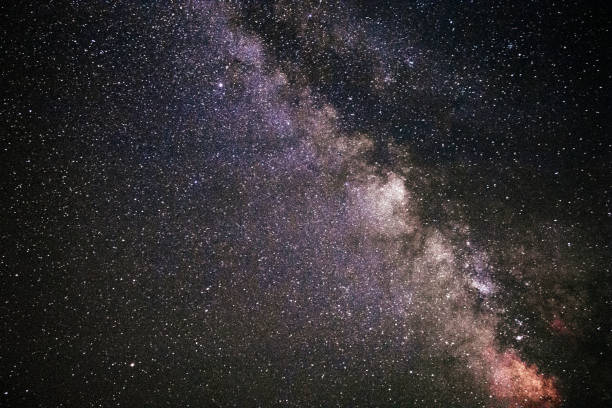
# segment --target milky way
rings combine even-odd
[[[12,26],[3,39],[10,92],[3,100],[5,175],[2,233],[3,304],[2,405],[13,406],[304,406],[551,407],[605,406],[611,403],[610,348],[610,143],[605,138],[605,62],[596,38],[604,30],[595,10],[564,7],[439,3],[215,2],[191,1],[140,5],[87,2],[26,6],[4,12]]]

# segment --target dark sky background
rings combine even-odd
[[[395,1],[281,1],[67,2],[3,4],[0,55],[2,66],[2,162],[0,406],[213,406],[604,407],[612,405],[611,344],[612,142],[610,138],[610,15],[603,2]]]

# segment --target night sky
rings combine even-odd
[[[385,1],[87,1],[4,3],[0,33],[2,158],[0,246],[0,407],[271,407],[612,407],[612,165],[610,15],[602,2],[457,0]]]

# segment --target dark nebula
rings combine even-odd
[[[8,407],[240,407],[263,406],[514,407],[612,407],[612,336],[611,239],[612,143],[610,136],[610,16],[601,3],[458,1],[241,1],[109,2],[92,0],[3,4],[2,9],[2,182],[0,405]]]

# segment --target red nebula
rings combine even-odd
[[[558,317],[555,317],[551,323],[550,324],[551,329],[556,332],[560,334],[567,335],[571,334],[571,330],[567,327],[564,321]]]
[[[491,348],[485,352],[485,357],[490,366],[489,383],[492,396],[499,400],[506,402],[508,407],[541,408],[552,408],[558,406],[561,401],[559,393],[555,384],[557,380],[553,377],[548,377],[540,374],[536,365],[528,365],[522,361],[515,351],[511,349],[501,353]]]

